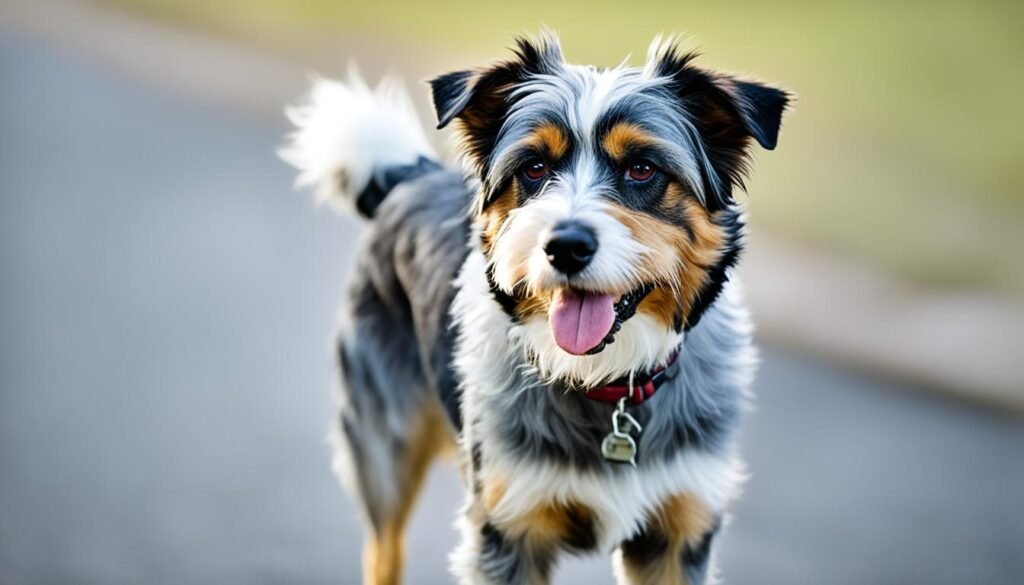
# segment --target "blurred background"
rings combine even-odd
[[[626,58],[638,65],[655,33],[681,33],[708,66],[758,77],[794,91],[800,98],[785,120],[778,151],[759,153],[747,200],[753,233],[743,269],[763,351],[755,408],[747,417],[742,444],[752,475],[719,550],[724,583],[855,584],[1024,584],[1024,125],[1018,106],[1024,87],[1024,4],[1017,2],[607,2],[421,3],[270,0],[0,0],[0,583],[358,583],[361,528],[354,506],[330,476],[327,436],[335,375],[330,339],[360,223],[315,208],[274,153],[286,129],[281,108],[303,96],[309,71],[339,77],[354,60],[371,80],[390,72],[404,77],[428,127],[434,125],[424,78],[504,57],[514,35],[548,25],[559,33],[569,60],[611,66]],[[408,582],[443,584],[461,487],[449,465],[435,469],[410,529]],[[565,562],[555,581],[611,583],[607,558]]]

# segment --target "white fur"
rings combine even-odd
[[[530,130],[541,120],[564,112],[572,137],[580,152],[591,153],[597,148],[593,141],[597,124],[604,113],[623,100],[663,83],[663,79],[654,75],[652,61],[643,72],[623,66],[605,70],[585,66],[563,65],[564,69],[560,74],[540,74],[521,84],[511,95],[517,99],[510,110],[492,155],[492,172],[498,176],[507,176],[517,162],[515,146],[528,139]],[[685,116],[671,116],[661,121],[681,145],[685,143],[686,149],[677,150],[680,175],[685,179],[689,187],[701,201],[705,200],[701,167],[710,172],[710,161],[693,123]],[[711,173],[711,180],[716,182],[715,175]]]
[[[622,66],[606,70],[598,70],[592,67],[580,66],[567,66],[578,71],[579,76],[590,81],[578,103],[578,108],[572,111],[576,114],[580,138],[584,138],[588,151],[592,146],[589,141],[593,135],[593,131],[600,117],[613,103],[616,89],[622,96],[636,90],[633,83],[626,83],[625,74],[628,70]]]
[[[599,354],[579,356],[570,354],[561,349],[555,342],[546,316],[535,316],[511,331],[511,338],[517,345],[527,348],[531,354],[541,380],[552,381],[557,379],[572,380],[584,388],[592,388],[637,371],[650,370],[665,362],[671,353],[681,342],[683,334],[671,331],[655,319],[645,314],[637,314],[626,322],[615,336],[615,341],[607,346]]]
[[[647,247],[634,238],[630,230],[608,213],[608,204],[595,194],[598,188],[591,183],[584,159],[572,179],[556,178],[545,189],[543,194],[521,207],[512,210],[495,240],[492,256],[495,280],[499,287],[510,293],[516,285],[523,284],[531,295],[568,286],[620,295],[628,293],[640,283],[652,281],[655,275],[643,274],[638,267],[646,264],[643,260],[661,252]],[[595,386],[635,370],[654,367],[664,361],[681,340],[681,335],[646,315],[638,314],[624,324],[615,341],[598,354],[591,356],[570,355],[556,345],[546,315],[536,315],[509,331],[509,341],[532,355],[541,378],[574,380],[584,386]],[[552,267],[543,249],[554,225],[569,219],[581,221],[594,229],[598,240],[598,250],[590,265],[570,280]]]
[[[594,511],[599,540],[603,549],[609,551],[639,532],[649,512],[656,510],[668,497],[682,493],[691,494],[717,515],[736,496],[745,474],[738,457],[714,454],[693,450],[685,450],[668,462],[621,473],[585,472],[560,465],[541,463],[512,454],[485,455],[481,472],[482,477],[495,474],[505,482],[504,494],[491,511],[491,519],[497,526],[527,516],[539,506],[553,502],[575,502]]]
[[[684,492],[697,499],[716,515],[724,515],[726,507],[738,494],[746,475],[744,466],[737,456],[717,456],[694,451],[685,451],[672,460],[663,464],[614,475],[596,472],[581,472],[561,466],[525,460],[513,456],[485,459],[481,474],[498,473],[502,479],[511,479],[503,496],[492,510],[489,520],[497,526],[523,518],[542,504],[571,502],[585,506],[593,512],[599,548],[612,553],[615,572],[622,575],[620,544],[639,533],[649,513],[653,513],[667,498]],[[471,519],[469,499],[456,524],[462,535],[460,545],[451,553],[450,564],[460,583],[477,585],[489,582],[478,568],[480,527]],[[709,585],[716,582],[714,558],[708,562]]]
[[[639,532],[646,517],[670,496],[685,493],[697,498],[714,514],[725,518],[730,502],[738,497],[747,473],[734,445],[718,453],[686,448],[667,461],[641,464],[637,469],[583,471],[557,463],[540,461],[501,447],[498,405],[507,403],[508,382],[527,347],[543,347],[541,360],[574,360],[554,346],[544,318],[515,326],[493,301],[482,273],[487,263],[482,253],[473,250],[467,259],[456,283],[458,291],[452,311],[461,328],[455,364],[463,379],[463,419],[475,422],[464,427],[462,445],[486,444],[478,475],[485,485],[491,477],[506,487],[488,517],[496,526],[524,517],[541,505],[556,502],[574,502],[593,510],[599,546],[609,552]],[[641,313],[625,324],[614,343],[596,356],[576,358],[574,363],[555,363],[549,369],[598,376],[600,372],[612,376],[633,370],[645,357],[630,354],[636,351],[651,356],[666,356],[664,348],[676,348],[680,340],[657,333]],[[479,527],[468,513],[473,504],[471,497],[458,524],[464,537],[451,557],[452,569],[462,583],[487,583],[478,570]],[[726,284],[715,310],[705,316],[718,328],[725,328],[743,338],[750,333],[739,284],[735,279]],[[728,359],[736,360],[730,370],[741,388],[749,383],[755,362],[750,346]],[[714,583],[716,570],[713,557],[708,564],[708,583]],[[691,351],[707,351],[697,345]]]
[[[524,284],[530,293],[564,287],[570,283],[565,276],[552,267],[543,248],[554,226],[564,220],[578,220],[594,229],[598,242],[598,250],[594,258],[584,271],[572,278],[572,285],[582,289],[622,294],[629,292],[645,279],[637,270],[638,261],[646,255],[654,252],[633,238],[631,231],[608,213],[608,205],[586,188],[556,178],[545,190],[544,194],[522,206],[511,211],[495,241],[492,256],[497,284],[508,293],[518,284]]]
[[[664,348],[676,348],[680,340],[657,333],[641,313],[626,323],[614,343],[596,356],[576,358],[555,348],[544,318],[515,326],[493,300],[482,273],[487,263],[481,252],[473,250],[465,262],[456,284],[459,290],[451,311],[461,326],[455,364],[463,379],[463,420],[476,422],[465,425],[461,445],[486,444],[478,475],[485,485],[491,477],[506,487],[488,517],[498,526],[527,516],[540,505],[556,502],[574,502],[593,510],[599,546],[607,552],[637,534],[647,516],[672,495],[686,493],[700,500],[715,516],[726,517],[729,503],[738,497],[747,473],[734,445],[718,453],[686,448],[667,461],[641,463],[640,468],[584,471],[557,463],[540,461],[500,447],[498,419],[503,415],[499,405],[507,402],[508,382],[515,374],[514,367],[527,347],[543,347],[541,360],[570,360],[550,365],[550,369],[596,377],[602,374],[616,377],[645,363],[643,355],[629,355],[635,351],[650,356],[666,356]],[[458,523],[463,535],[461,545],[451,554],[451,566],[461,583],[487,583],[477,566],[480,543],[479,527],[469,513],[473,503],[471,496]],[[714,327],[727,329],[743,338],[750,333],[739,284],[734,278],[725,286],[716,308],[704,317],[714,320]],[[741,388],[749,383],[756,360],[750,346],[733,356],[730,371]],[[716,582],[714,557],[708,563],[708,584]],[[691,351],[707,351],[698,344]],[[612,558],[615,565],[621,565],[621,559]]]
[[[576,286],[593,290],[612,291],[624,294],[644,280],[636,271],[636,265],[643,254],[654,253],[632,238],[627,228],[603,211],[605,205],[593,197],[570,198],[564,195],[543,196],[521,208],[513,210],[495,244],[493,258],[496,282],[508,292],[519,282],[524,282],[531,291],[548,290],[567,285],[566,278],[551,267],[543,252],[543,243],[554,224],[563,219],[581,219],[596,228],[600,248],[591,264],[571,282]],[[468,321],[473,329],[479,329],[483,320],[497,320],[489,331],[507,331],[506,335],[493,343],[504,343],[511,355],[527,353],[533,356],[540,378],[573,380],[584,386],[595,386],[639,369],[650,368],[664,362],[681,341],[683,336],[644,314],[638,314],[624,323],[614,342],[594,356],[578,356],[567,353],[556,344],[546,315],[535,315],[522,324],[510,326],[507,317],[495,307],[484,275],[486,259],[478,252],[474,252],[463,268],[455,313],[481,311],[487,315]],[[571,212],[574,203],[577,213]]]
[[[375,172],[386,167],[415,163],[419,157],[437,158],[427,140],[407,93],[399,80],[385,77],[375,89],[370,89],[353,68],[346,83],[317,77],[304,104],[286,109],[286,115],[297,128],[288,137],[288,141],[279,151],[279,156],[299,170],[296,187],[314,187],[318,201],[335,204],[345,211],[350,210],[357,196],[369,183]]]

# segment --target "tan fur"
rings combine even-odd
[[[686,494],[678,494],[667,499],[654,511],[648,515],[646,529],[665,537],[668,544],[664,553],[653,562],[641,565],[632,562],[630,558],[624,556],[622,565],[626,582],[630,585],[677,585],[687,583],[681,558],[685,546],[697,546],[708,531],[712,529],[714,522],[714,517],[709,508],[692,495]]]
[[[481,214],[479,218],[481,233],[481,246],[485,255],[490,256],[491,250],[497,237],[509,214],[517,205],[516,187],[510,185],[507,189],[491,202]]]
[[[487,481],[482,490],[481,501],[484,511],[488,514],[492,513],[506,493],[506,482],[502,480],[492,478]]]
[[[482,242],[484,255],[489,255],[494,241],[507,218],[510,211],[517,206],[517,185],[512,181],[508,188],[488,205],[487,209],[482,212],[480,217]],[[553,124],[544,124],[535,129],[525,141],[546,154],[550,160],[559,160],[569,148],[569,141],[562,129]]]
[[[643,300],[638,308],[638,312],[640,312],[651,315],[656,318],[659,322],[670,328],[674,326],[677,317],[680,313],[680,303],[673,291],[667,287],[661,286],[656,288]]]
[[[524,538],[532,545],[541,549],[554,547],[570,538],[573,524],[583,520],[593,519],[593,512],[585,506],[574,502],[552,502],[543,504],[524,514],[513,519],[495,523],[496,527],[511,538]],[[485,488],[484,509],[489,509],[486,495],[489,491]],[[491,506],[498,502],[490,502]]]
[[[551,293],[544,293],[531,296],[524,299],[517,305],[515,310],[516,314],[521,321],[525,321],[531,316],[538,314],[546,314],[550,308],[551,302]]]
[[[682,249],[683,267],[680,275],[685,293],[684,308],[687,319],[698,292],[707,284],[708,271],[722,258],[726,235],[723,228],[715,222],[706,208],[692,199],[684,199],[684,213],[690,232],[687,245]]]
[[[482,251],[489,258],[495,242],[511,211],[517,207],[518,183],[510,182],[509,187],[488,205],[479,218],[480,223]],[[537,126],[523,142],[546,154],[548,161],[556,161],[563,157],[568,150],[570,143],[563,129],[554,124],[548,123]],[[516,315],[524,320],[533,315],[547,312],[551,302],[551,292],[547,291],[526,297],[515,308]]]
[[[404,557],[404,531],[410,514],[430,465],[437,456],[456,447],[438,402],[433,402],[425,411],[418,427],[410,436],[407,448],[396,462],[400,469],[398,501],[398,506],[377,531],[371,526],[363,555],[363,579],[365,585],[396,585],[401,583]]]
[[[569,141],[563,130],[558,125],[547,123],[540,126],[534,130],[526,140],[527,144],[530,144],[540,151],[546,153],[551,161],[556,161],[562,158],[569,148]]]
[[[714,516],[709,508],[693,495],[684,493],[673,496],[667,499],[649,518],[651,525],[664,534],[669,536],[670,540],[676,539],[680,543],[694,546],[698,545],[708,531],[712,529],[714,522]]]
[[[489,205],[479,218],[481,245],[482,251],[489,257],[496,240],[510,213],[517,205],[515,188],[511,187]],[[522,321],[538,313],[542,314],[547,312],[551,302],[551,291],[546,291],[523,298],[514,309],[516,314]]]
[[[578,526],[581,522],[593,527],[594,515],[592,510],[581,504],[569,501],[549,504],[539,507],[528,519],[528,526],[526,534],[538,547],[548,547],[571,539],[574,526]]]
[[[650,144],[656,140],[640,127],[635,124],[625,123],[619,123],[607,132],[602,143],[605,150],[615,161],[622,161],[631,148]]]
[[[677,315],[685,322],[700,290],[706,283],[709,270],[721,258],[726,234],[702,205],[683,191],[682,187],[674,183],[667,188],[662,204],[663,210],[669,214],[681,214],[690,232],[644,213],[613,204],[611,214],[631,231],[632,237],[646,246],[650,251],[637,261],[642,278],[659,285],[638,307],[638,311],[649,314],[671,328]]]

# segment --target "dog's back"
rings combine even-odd
[[[452,282],[467,253],[470,192],[461,174],[443,169],[427,143],[414,112],[401,87],[388,80],[372,91],[354,74],[346,84],[321,79],[315,83],[308,103],[288,112],[297,129],[280,155],[300,170],[298,184],[314,187],[321,200],[369,219],[350,279],[337,350],[342,377],[339,419],[333,430],[337,442],[335,469],[355,493],[375,536],[366,550],[367,576],[377,583],[398,582],[401,570],[403,529],[420,484],[433,458],[452,444],[454,427],[459,425],[457,386],[450,360],[454,342],[448,309],[455,293]]]

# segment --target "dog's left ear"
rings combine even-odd
[[[734,93],[734,100],[737,105],[745,127],[763,148],[767,150],[774,150],[777,143],[783,115],[791,98],[788,93],[779,89],[754,82],[731,79]]]
[[[646,70],[648,75],[668,79],[682,106],[697,129],[712,170],[705,178],[705,192],[717,195],[717,201],[709,200],[709,204],[725,205],[732,202],[733,187],[742,187],[749,165],[751,139],[767,150],[773,150],[777,145],[783,115],[792,99],[791,94],[758,82],[741,80],[728,75],[711,72],[693,65],[695,53],[681,53],[674,44],[656,41],[650,52]]]

